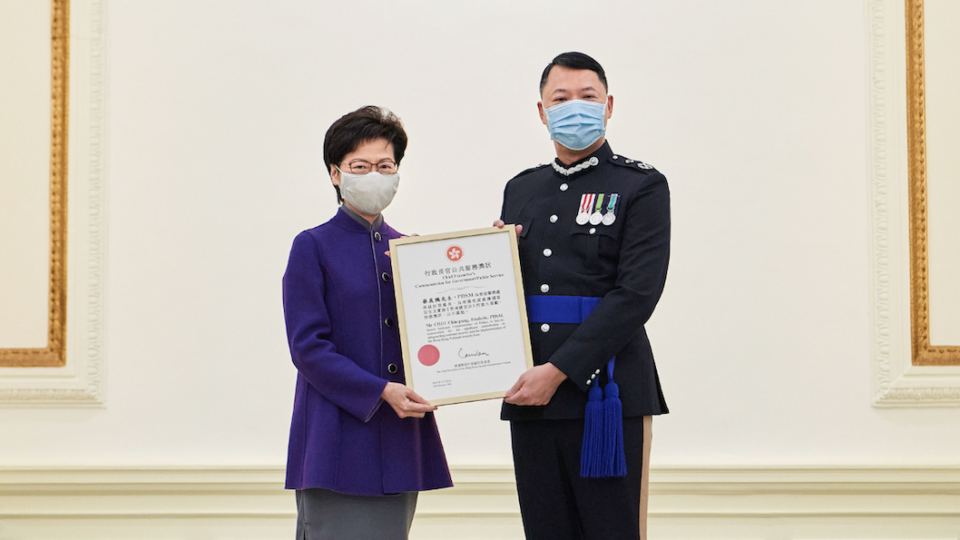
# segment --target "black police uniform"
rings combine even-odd
[[[547,406],[534,407],[503,404],[501,418],[511,421],[515,466],[527,539],[602,538],[637,538],[643,416],[667,413],[651,349],[644,327],[662,294],[668,266],[670,231],[669,194],[666,178],[651,166],[613,153],[606,141],[595,153],[569,166],[559,162],[530,169],[510,180],[505,189],[501,220],[524,226],[518,243],[525,295],[556,295],[602,299],[580,324],[530,322],[530,336],[535,365],[551,362],[567,376]],[[614,373],[623,407],[627,478],[580,479],[580,450],[587,391],[596,384],[607,385],[607,362],[616,357]],[[583,203],[600,199],[600,214],[614,213],[613,223],[576,223]]]

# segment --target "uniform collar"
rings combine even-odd
[[[372,224],[343,204],[339,209],[333,220],[337,224],[349,230],[359,232],[366,232],[377,231],[383,226],[384,222],[382,214],[378,216]]]
[[[608,142],[606,140],[595,152],[568,166],[560,161],[559,158],[555,158],[552,165],[557,174],[564,177],[570,177],[596,166],[601,163],[609,159],[613,154],[612,150]]]

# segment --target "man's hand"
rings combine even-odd
[[[505,402],[515,405],[528,406],[538,406],[545,405],[550,401],[558,386],[568,377],[551,363],[547,363],[532,368],[523,373],[513,387],[506,392]]]
[[[494,227],[500,228],[502,229],[505,225],[504,221],[497,219],[493,224]],[[515,225],[515,230],[517,237],[519,237],[523,228],[523,226],[518,224],[519,225]]]
[[[438,408],[432,405],[426,400],[404,385],[393,382],[388,382],[380,397],[389,404],[400,418],[412,417],[419,418],[423,418],[426,412],[434,411]]]

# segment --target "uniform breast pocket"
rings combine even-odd
[[[608,270],[611,264],[615,269],[619,242],[618,236],[619,228],[610,227],[599,224],[595,226],[590,224],[582,225],[575,225],[571,228],[570,235],[571,245],[579,260],[578,266],[580,273],[593,274],[599,274]]]

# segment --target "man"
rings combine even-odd
[[[593,58],[574,51],[557,56],[542,73],[538,111],[554,142],[557,158],[553,163],[524,171],[507,183],[499,225],[516,223],[535,367],[525,372],[507,393],[501,417],[510,421],[517,483],[526,538],[533,540],[636,540],[645,535],[646,505],[644,468],[648,466],[650,416],[668,413],[644,326],[659,300],[667,273],[670,234],[669,193],[665,177],[647,163],[615,154],[603,135],[613,111],[614,98],[608,95],[604,70]]]

